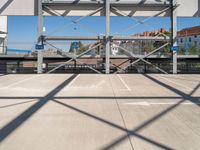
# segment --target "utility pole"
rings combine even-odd
[[[42,4],[42,0],[38,0],[38,44],[41,44],[43,47],[43,38],[42,40],[43,32],[43,11]],[[38,50],[37,55],[37,73],[39,74],[43,73],[43,49],[39,49],[41,50]]]
[[[109,74],[110,72],[110,0],[107,0],[105,1],[106,5],[106,28],[105,43],[105,52],[106,50],[105,55],[106,59],[105,62],[106,66],[105,64],[106,70],[106,74]]]
[[[175,0],[171,0],[171,47],[173,58],[173,74],[177,74],[177,49],[172,48],[174,47],[177,47],[177,43],[176,39],[177,35],[177,14],[176,5],[177,1]]]

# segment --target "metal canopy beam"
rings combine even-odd
[[[153,13],[161,11],[162,9],[168,5],[169,5],[170,0],[111,0],[110,5],[116,7],[122,11],[128,13],[133,16],[152,16]],[[55,10],[60,10],[62,14],[63,12],[67,12],[66,15],[69,16],[81,16],[89,13],[97,8],[102,5],[104,5],[104,1],[102,0],[95,1],[91,0],[68,0],[56,1],[58,0],[50,1],[44,0],[43,2],[43,6],[48,6]],[[37,0],[0,0],[0,15],[4,16],[5,15],[14,15],[29,16],[33,16],[38,14],[38,9]],[[177,16],[180,17],[199,17],[200,13],[199,8],[199,0],[177,0],[178,4],[180,4],[180,6],[177,10]],[[96,14],[98,16],[105,16],[105,11],[102,10],[100,13]],[[168,13],[161,15],[163,16],[170,16],[170,12]],[[113,13],[111,13],[111,16],[117,16]],[[45,15],[49,15],[51,14],[45,13],[43,14]],[[25,7],[22,8],[22,3]]]
[[[127,37],[129,36],[125,37],[116,36],[111,38],[113,40],[123,40],[130,41],[128,40],[132,41],[131,40],[137,41],[138,40],[142,40],[149,41],[147,40],[154,41],[169,41],[169,38],[167,37],[152,37],[154,36],[150,37],[144,37],[146,36],[143,37],[139,37],[135,36]]]
[[[96,40],[103,40],[104,38],[96,36],[90,36],[92,37],[86,36],[88,37],[84,36],[48,36],[43,39],[47,41],[52,40],[50,41],[55,40],[55,41],[60,40],[91,40],[89,41]]]
[[[139,0],[137,1],[131,1],[127,2],[123,1],[114,2],[110,3],[111,8],[112,7],[115,7],[119,9],[124,12],[126,12],[133,15],[130,16],[148,16],[154,14],[151,12],[159,12],[164,9],[170,6],[170,4],[166,3],[155,2],[151,2],[147,1],[148,2],[144,3]],[[69,16],[80,16],[83,14],[80,15],[80,12],[84,13],[84,14],[94,10],[100,7],[104,6],[104,2],[86,1],[80,1],[76,3],[66,1],[62,1],[62,2],[52,2],[43,3],[44,8],[45,7],[48,7],[61,13],[65,13]],[[106,10],[102,10],[95,16],[106,16]],[[160,15],[161,16],[168,16],[170,15],[170,11],[169,11],[164,14]],[[110,16],[119,16],[112,12],[111,11]],[[45,14],[43,15],[55,15],[53,14],[43,13]],[[136,11],[134,12],[134,14],[132,10]]]
[[[104,40],[105,38],[106,37],[94,36],[48,36],[44,38],[44,40],[49,41],[70,40],[68,41],[73,40],[87,40],[91,41],[95,40],[93,41]],[[124,37],[118,36],[113,36],[115,37],[110,37],[111,41],[118,40],[127,40],[125,41],[131,40],[129,41],[134,40],[143,40],[158,41],[169,41],[169,38],[167,37],[144,37],[130,36],[132,37],[126,36],[128,37],[122,36]]]
[[[153,6],[151,7],[160,6],[165,6],[170,5],[170,2],[168,1],[161,1],[149,0],[145,2],[143,2],[140,0],[126,0],[116,1],[110,0],[110,5],[113,6],[131,6],[129,5],[136,6]],[[48,6],[65,6],[63,5],[71,6],[69,5],[73,6],[84,5],[82,6],[86,5],[84,6],[92,5],[90,6],[99,5],[97,6],[105,4],[104,3],[104,1],[82,1],[76,2],[73,0],[69,0],[67,1],[45,1],[44,0],[43,5]]]

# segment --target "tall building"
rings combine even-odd
[[[183,29],[177,33],[177,41],[178,45],[184,47],[186,49],[187,49],[191,46],[196,46],[194,47],[200,48],[200,26],[194,26],[196,27],[192,27]]]
[[[7,31],[7,17],[5,16],[0,16],[0,54],[1,54],[5,53],[6,49],[6,45]]]

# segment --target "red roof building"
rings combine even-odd
[[[160,34],[165,33],[167,30],[163,28],[160,29],[155,31],[148,31],[141,33],[143,34],[138,34],[138,33],[133,35],[133,36],[140,37],[149,37],[156,36]]]
[[[183,29],[177,33],[178,37],[192,36],[196,35],[200,35],[200,26],[194,26],[196,27],[192,27]]]

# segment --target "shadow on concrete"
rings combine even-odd
[[[178,96],[143,96],[145,97],[141,96],[61,96],[59,97],[55,96],[54,99],[65,100],[71,100],[75,99],[80,100],[89,100],[93,99],[98,100],[107,100],[105,99],[112,100],[116,99],[119,100],[145,100],[149,101],[154,100],[177,100],[177,101],[182,99],[184,97]],[[16,100],[31,99],[40,99],[43,97],[10,97],[2,96],[4,97],[0,97],[0,100]],[[200,99],[200,97],[198,96],[191,96],[191,99],[185,99],[194,102],[192,103],[196,103],[200,102],[198,99]]]
[[[183,77],[171,76],[165,76],[167,75],[163,76],[159,75],[162,77],[166,78],[166,77],[171,79],[175,79],[183,81],[183,80],[186,81],[195,82],[199,82],[200,78],[198,81],[198,79],[194,80],[196,79],[188,79],[187,76]]]
[[[140,138],[140,139],[152,144],[160,148],[168,150],[172,150],[173,149],[165,145],[150,139],[144,136],[138,134],[134,131],[129,130],[122,126],[116,124],[104,119],[89,113],[85,111],[72,106],[57,100],[52,100],[52,101],[65,107],[72,110],[82,114],[102,123],[106,124],[120,130],[124,131],[124,132],[129,134],[127,135],[126,133],[125,138],[126,139],[130,135]],[[108,148],[101,148],[101,150],[105,150]]]
[[[0,77],[6,76],[8,74],[0,74]]]
[[[196,96],[191,96],[190,99],[184,98],[186,97],[176,96],[148,96],[144,97],[138,96],[133,96],[127,97],[123,96],[119,97],[121,96],[116,97],[112,96],[105,97],[93,96],[64,96],[59,97],[55,96],[56,97],[52,97],[52,99],[62,100],[66,101],[73,100],[116,100],[116,99],[120,101],[121,100],[129,100],[132,102],[140,102],[140,100],[144,100],[147,102],[154,102],[157,100],[162,100],[162,102],[169,102],[173,101],[174,102],[178,102],[183,99],[187,100],[198,105],[200,105],[200,97]],[[0,106],[0,109],[10,107],[27,103],[31,102],[36,101],[39,99],[42,99],[42,97],[0,97],[0,100],[13,100],[17,101],[24,100],[28,100],[30,101],[16,103],[8,105]]]
[[[173,110],[179,106],[186,101],[189,100],[192,102],[193,102],[193,98],[192,95],[197,91],[200,86],[200,82],[190,93],[191,94],[186,94],[179,90],[156,79],[148,75],[144,75],[144,76],[152,81],[153,81],[161,86],[162,86],[174,92],[182,97],[183,97],[182,100],[171,106],[162,111],[158,114],[144,122],[142,124],[135,128],[131,130],[131,133],[136,133],[142,129],[148,126],[153,123],[157,120],[165,115],[166,115]],[[101,149],[103,150],[109,150],[123,142],[127,137],[127,135],[124,135],[120,137],[106,146]],[[129,134],[128,136],[134,136],[133,134]],[[169,150],[172,148],[167,148],[165,149]],[[196,104],[198,106],[200,105],[195,103],[193,104]],[[199,100],[195,98],[195,100],[196,100],[198,101]]]
[[[143,97],[139,96],[129,97],[123,97],[125,96],[119,97],[121,96],[117,97],[119,96],[113,97],[105,97],[107,96],[103,97],[83,96],[84,97],[78,96],[79,97],[74,96],[76,97],[53,97],[56,99],[68,99],[66,100],[75,99],[84,99],[82,100],[87,99],[100,99],[104,100],[109,99],[114,100],[112,99],[123,100],[143,100],[147,101],[158,100],[176,100],[176,101],[180,100],[184,98],[186,100],[190,101],[194,103],[198,103],[200,102],[199,99],[200,97],[196,96],[187,97],[186,99],[186,97],[178,96],[177,97],[175,96],[169,97],[171,96],[149,96]],[[0,98],[1,100],[1,96]]]
[[[17,103],[7,105],[1,106],[0,105],[0,110],[2,108],[6,108],[20,105],[32,102],[36,101],[38,100],[31,100],[29,101],[28,101]]]
[[[72,106],[67,104],[60,101],[59,100],[65,99],[82,99],[80,98],[87,99],[89,98],[94,99],[100,99],[98,98],[106,99],[106,97],[58,97],[55,96],[59,91],[73,80],[76,76],[77,75],[72,75],[72,76],[53,90],[50,93],[43,97],[38,97],[39,101],[34,104],[6,125],[0,130],[0,143],[8,136],[27,120],[32,116],[49,101],[51,100],[54,102],[67,108],[82,114],[102,123],[106,124],[124,132],[124,135],[121,136],[114,141],[112,141],[107,145],[99,149],[103,150],[107,150],[112,149],[130,137],[136,137],[146,142],[162,149],[170,150],[175,149],[168,146],[141,135],[138,132],[156,121],[173,110],[179,106],[184,102],[188,100],[192,102],[197,101],[199,101],[198,97],[192,97],[193,94],[197,91],[200,86],[200,83],[195,87],[193,91],[190,92],[190,94],[186,94],[179,90],[152,77],[148,75],[144,76],[152,81],[153,81],[159,85],[168,89],[174,92],[180,96],[176,97],[174,97],[179,99],[176,104],[173,105],[167,108],[151,118],[147,120],[135,128],[131,130],[127,129],[124,127],[109,121],[102,118],[89,113],[85,111]],[[132,99],[134,98],[138,99],[139,97],[107,97],[109,99],[118,99],[123,98],[121,99],[128,98]],[[146,97],[148,99],[152,98],[159,99],[162,97]],[[144,100],[144,96],[140,98]],[[24,97],[27,98],[31,99],[31,97]],[[166,99],[166,96],[162,98]],[[56,99],[60,99],[58,100],[54,100]]]
[[[174,87],[167,84],[158,80],[159,79],[156,79],[146,74],[144,76],[157,84],[173,92],[182,97],[185,101],[188,100],[192,102],[199,102],[199,98],[198,97],[194,97],[192,96],[200,87],[200,82],[196,82],[199,84],[192,90],[194,91],[192,91],[188,94],[185,93],[175,88]],[[197,103],[193,103],[196,104],[199,106],[199,104]]]
[[[71,76],[66,80],[58,86],[45,96],[38,100],[38,102],[37,102],[31,106],[19,115],[18,116],[3,127],[0,130],[0,143],[4,140],[13,132],[20,126],[24,123],[40,109],[50,100],[61,90],[71,82],[77,75],[76,76],[75,74]]]

